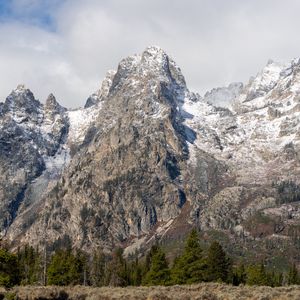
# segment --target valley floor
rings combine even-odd
[[[109,287],[95,288],[78,286],[72,287],[36,287],[32,286],[20,287],[16,287],[8,291],[4,289],[0,290],[0,299],[37,300],[50,300],[54,299],[61,300],[110,300],[114,299],[152,300],[167,300],[171,299],[190,300],[194,299],[201,300],[229,300],[233,299],[238,300],[248,299],[265,300],[287,300],[300,299],[300,286],[293,286],[273,288],[267,287],[244,286],[236,287],[224,284],[210,283],[203,283],[203,284],[179,286],[161,287],[142,287],[110,288]]]

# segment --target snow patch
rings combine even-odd
[[[83,142],[84,139],[86,134],[92,123],[96,121],[98,115],[101,108],[101,103],[97,105],[99,106],[93,106],[85,109],[81,108],[72,111],[68,111],[67,114],[69,121],[69,132],[68,141],[72,143],[79,143]]]

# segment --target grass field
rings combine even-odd
[[[63,300],[110,300],[114,299],[153,300],[167,300],[172,299],[189,300],[193,299],[202,300],[229,300],[233,299],[240,300],[246,299],[267,300],[300,300],[300,286],[294,286],[274,288],[266,287],[253,287],[245,286],[235,287],[223,284],[211,283],[204,283],[202,284],[181,286],[159,287],[138,287],[116,288],[102,287],[104,288],[95,288],[78,286],[72,287],[36,287],[32,286],[22,287],[16,287],[10,290],[0,290],[0,299],[15,300],[48,300],[52,299]]]

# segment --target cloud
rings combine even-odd
[[[233,81],[246,81],[251,75],[255,75],[265,64],[269,58],[284,61],[300,56],[300,37],[298,33],[300,22],[298,15],[300,4],[299,0],[225,0],[151,0],[96,0],[12,0],[0,24],[0,35],[2,39],[0,46],[0,101],[19,83],[25,83],[43,102],[50,92],[54,93],[60,102],[69,107],[83,105],[86,98],[97,88],[108,69],[116,68],[118,63],[123,57],[140,52],[147,46],[153,44],[161,46],[171,55],[182,69],[189,87],[202,93],[214,87],[226,85]]]

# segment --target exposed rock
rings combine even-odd
[[[98,248],[108,251],[117,246],[127,247],[127,254],[149,244],[157,238],[161,239],[196,225],[204,231],[217,230],[238,238],[268,238],[274,234],[279,238],[289,237],[290,215],[294,224],[298,224],[298,209],[295,204],[289,217],[285,204],[278,203],[279,195],[276,184],[287,180],[299,185],[299,142],[300,138],[299,105],[300,83],[299,60],[284,65],[271,62],[254,78],[247,85],[232,84],[227,88],[214,89],[202,98],[187,89],[184,77],[175,62],[159,47],[151,46],[141,54],[122,59],[116,71],[110,71],[102,83],[101,88],[89,97],[84,108],[67,110],[59,105],[51,94],[44,105],[34,98],[33,94],[23,86],[18,86],[0,107],[0,211],[1,231],[15,246],[24,243],[39,245],[46,241],[52,248],[68,243],[88,251]],[[251,226],[256,222],[263,225],[256,232]]]
[[[1,214],[0,223],[0,231],[3,236],[18,214],[18,209],[24,201],[27,191],[35,179],[41,175],[47,167],[47,158],[55,155],[63,142],[64,137],[67,133],[67,126],[66,121],[63,116],[65,110],[56,101],[53,95],[49,96],[45,106],[35,99],[31,91],[20,85],[8,96],[3,106],[3,110],[0,119],[0,168],[1,172],[0,195],[1,202],[0,207]]]

